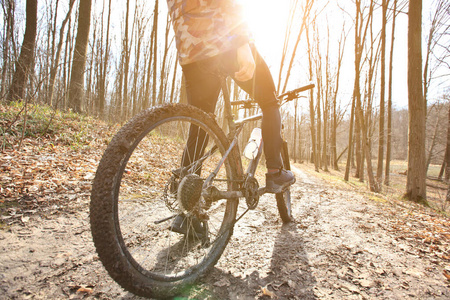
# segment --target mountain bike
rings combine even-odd
[[[245,125],[263,118],[261,113],[234,121],[232,110],[233,105],[243,108],[253,107],[253,100],[231,101],[224,78],[222,88],[225,119],[229,129],[227,136],[216,121],[214,116],[192,106],[181,104],[172,104],[145,110],[131,119],[113,138],[104,153],[98,167],[92,188],[90,208],[90,222],[94,243],[100,259],[110,276],[125,289],[137,295],[149,297],[167,297],[178,294],[187,286],[193,283],[218,261],[232,235],[234,226],[249,210],[255,209],[261,196],[266,192],[254,176],[262,153],[262,143],[258,141],[245,171],[238,144],[239,139]],[[286,223],[292,220],[290,192],[288,188],[275,196],[281,220]],[[280,100],[287,102],[300,97],[300,93],[314,87],[313,83],[278,96]],[[184,235],[174,232],[171,227],[174,220],[183,216]],[[283,142],[282,159],[285,169],[290,169],[287,143]],[[239,199],[245,199],[246,207],[244,211],[238,209]]]

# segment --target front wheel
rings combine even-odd
[[[115,136],[107,148],[99,164],[92,188],[90,211],[91,231],[99,257],[111,277],[125,289],[137,295],[148,297],[167,297],[178,294],[188,285],[192,284],[218,261],[232,233],[237,209],[237,198],[206,204],[201,199],[202,187],[206,177],[220,164],[217,174],[211,184],[222,190],[236,189],[236,167],[233,152],[223,163],[223,156],[228,147],[228,141],[222,130],[210,116],[195,107],[179,104],[144,111],[128,122]],[[174,229],[176,220],[183,222],[178,224],[185,234]]]
[[[283,223],[288,223],[293,220],[291,208],[291,199],[290,186],[281,193],[276,194],[276,198],[278,210]],[[287,141],[284,141],[281,153],[283,165],[283,169],[289,170],[291,169],[290,164],[287,145]]]

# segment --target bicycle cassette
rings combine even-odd
[[[188,212],[192,212],[196,208],[198,203],[201,196],[203,181],[197,174],[189,174],[184,177],[179,184],[177,194],[177,198],[180,205],[182,209]]]

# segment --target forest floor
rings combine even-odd
[[[450,220],[444,213],[402,200],[394,190],[387,190],[382,194],[373,194],[362,184],[344,182],[335,172],[315,172],[309,164],[293,164],[297,182],[291,187],[294,222],[286,225],[281,224],[273,196],[264,196],[257,207],[236,224],[234,234],[218,264],[180,299],[434,299],[450,299]],[[0,299],[141,299],[121,289],[108,275],[96,255],[90,232],[88,208],[91,182],[98,162],[112,133],[117,127],[97,124],[76,116],[62,118],[64,131],[58,128],[58,116],[42,135],[27,133],[19,150],[18,134],[14,135],[3,129],[3,148],[0,155]],[[40,120],[29,118],[30,124],[36,124]],[[3,121],[6,113],[4,108],[0,107]],[[5,120],[2,129],[9,127]]]

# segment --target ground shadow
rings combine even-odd
[[[282,226],[276,238],[272,254],[271,260],[267,262],[270,266],[270,272],[262,274],[258,271],[253,272],[244,278],[238,277],[231,273],[227,273],[220,269],[215,268],[202,279],[197,286],[191,288],[185,296],[187,298],[180,297],[176,299],[268,299],[272,298],[281,299],[314,299],[318,298],[314,294],[314,288],[316,281],[312,273],[308,258],[304,248],[301,225],[295,222]]]

